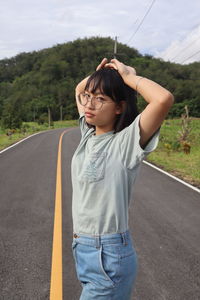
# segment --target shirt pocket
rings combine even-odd
[[[80,181],[85,182],[95,182],[99,181],[103,179],[105,175],[106,159],[107,153],[105,152],[98,152],[90,154],[85,160],[84,159],[82,170],[78,178],[79,178]]]

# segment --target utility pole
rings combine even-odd
[[[114,50],[113,53],[107,53],[108,55],[112,55],[113,57],[113,58],[117,59],[117,56],[122,56],[127,54],[121,53],[117,53],[117,44],[118,40],[117,42],[117,36],[115,36],[114,46]]]
[[[115,37],[114,50],[114,57],[116,60],[117,56],[116,58],[117,52],[117,36]]]

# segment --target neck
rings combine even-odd
[[[113,131],[114,130],[113,127],[109,126],[111,127],[101,128],[103,127],[97,127],[96,125],[95,134],[98,135],[104,134],[110,131]]]

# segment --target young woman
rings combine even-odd
[[[81,140],[74,154],[72,161],[72,175],[73,197],[72,207],[73,223],[73,239],[72,248],[75,261],[77,276],[82,286],[81,300],[95,300],[106,299],[126,300],[131,299],[131,294],[137,271],[137,258],[128,224],[128,209],[133,185],[139,167],[144,157],[156,148],[158,141],[159,129],[173,102],[173,97],[171,93],[153,81],[136,75],[135,69],[120,62],[116,59],[112,59],[109,63],[105,57],[97,68],[96,72],[79,83],[76,88],[76,97],[77,105],[80,116],[79,121],[81,132]],[[136,98],[136,92],[140,93],[148,104],[141,114],[137,113]]]

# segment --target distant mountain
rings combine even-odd
[[[78,117],[74,96],[74,89],[78,82],[85,77],[94,72],[97,66],[103,57],[112,58],[113,54],[114,40],[110,38],[92,37],[93,38],[78,39],[75,41],[57,45],[51,48],[46,49],[29,53],[22,53],[12,58],[0,60],[0,117],[2,126],[11,128],[20,127],[21,121],[31,121],[36,120],[43,122],[47,117],[47,113],[50,112],[52,120],[59,120],[62,105],[62,119],[73,119]],[[135,49],[123,44],[118,43],[118,59],[124,63],[135,67],[138,74],[156,81],[168,89],[174,94],[176,102],[171,110],[170,117],[179,117],[183,111],[185,105],[189,105],[190,115],[200,117],[200,63],[195,63],[187,65],[181,65],[163,61],[148,55],[142,55]],[[145,105],[141,98],[139,98],[139,108],[142,109]]]

